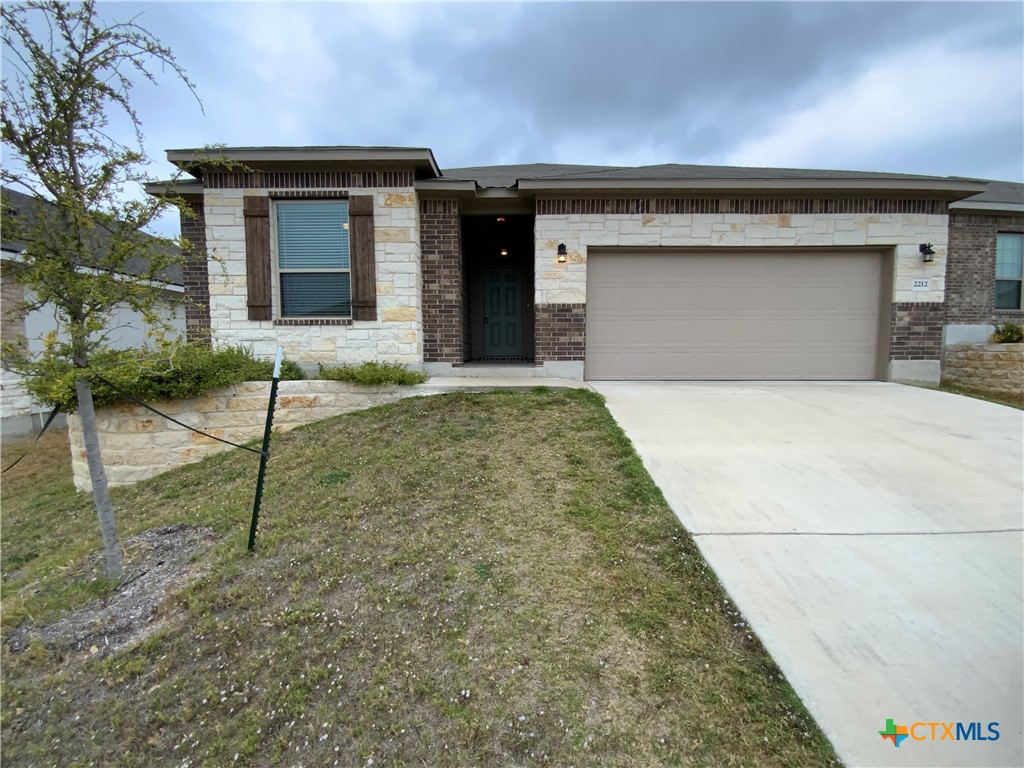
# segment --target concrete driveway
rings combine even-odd
[[[594,383],[684,526],[693,534],[711,566],[849,766],[1021,766],[1024,687],[1024,482],[1024,416],[1020,411],[956,395],[884,383]],[[982,736],[995,721],[999,740],[942,740],[943,727],[918,726],[899,748],[879,735],[889,719],[908,728],[915,723],[980,723]]]

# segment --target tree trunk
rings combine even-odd
[[[122,552],[116,528],[112,504],[110,500],[108,484],[96,430],[95,415],[90,383],[85,378],[78,378],[76,382],[76,391],[95,508],[97,513],[105,555],[107,577],[113,580],[120,580],[123,570]]]

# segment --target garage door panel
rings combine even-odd
[[[874,379],[879,310],[880,253],[750,253],[702,254],[669,252],[636,254],[598,253],[588,257],[587,378],[597,379]]]

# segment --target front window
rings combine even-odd
[[[996,288],[995,309],[1022,309],[1022,279],[1024,279],[1024,234],[998,233],[997,238],[996,265]]]
[[[344,200],[321,201],[279,201],[276,205],[277,248],[281,314],[282,318],[351,318],[351,282],[349,240],[348,202]]]

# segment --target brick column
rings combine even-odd
[[[186,337],[188,341],[209,342],[211,330],[210,311],[209,276],[207,254],[205,215],[202,199],[187,201],[191,214],[181,213],[181,235],[188,243],[186,254],[186,261],[183,267],[186,322]]]
[[[535,358],[536,362],[553,361],[582,361],[585,357],[585,337],[586,305],[582,303],[566,303],[564,304],[537,304],[535,314]]]
[[[420,204],[420,234],[424,362],[446,362],[456,366],[462,366],[464,345],[464,278],[462,265],[461,226],[458,202],[454,200],[422,200]]]
[[[938,302],[900,302],[892,304],[889,358],[895,361],[938,361],[941,357],[943,328],[945,316],[945,304]]]

